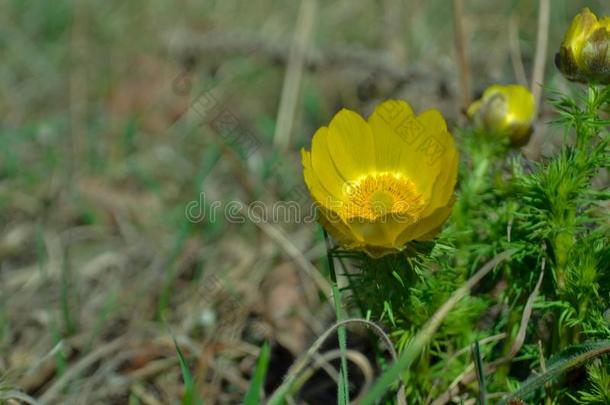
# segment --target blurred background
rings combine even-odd
[[[440,108],[452,129],[464,122],[463,108],[490,83],[531,84],[538,28],[538,1],[439,0],[293,1],[265,0],[33,1],[3,0],[0,9],[0,398],[18,397],[16,390],[50,404],[170,404],[182,398],[184,385],[172,336],[190,362],[194,380],[208,403],[240,404],[263,342],[271,342],[272,352],[266,390],[276,387],[290,364],[334,319],[328,288],[324,240],[318,225],[294,218],[284,221],[244,221],[248,203],[293,200],[305,205],[308,198],[300,172],[300,147],[308,147],[313,133],[344,106],[367,116],[378,101],[388,98],[406,98],[416,111]],[[586,5],[599,15],[610,13],[608,1],[552,0],[544,85],[567,92],[568,86],[553,65],[553,57],[573,16]],[[553,151],[553,132],[547,127],[549,107],[543,101],[534,138],[522,151],[533,160]],[[301,401],[325,404],[336,392],[335,382],[321,373],[303,390]],[[211,216],[217,201],[225,204],[239,201],[232,221],[224,217],[222,210]],[[366,354],[366,339],[353,336],[350,345]]]

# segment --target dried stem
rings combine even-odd
[[[464,23],[464,10],[463,0],[454,0],[453,4],[454,34],[456,53],[460,78],[460,87],[462,99],[461,106],[463,109],[467,108],[471,101],[471,91],[470,72],[467,55]]]
[[[511,61],[517,83],[525,87],[529,87],[523,62],[519,38],[519,24],[517,16],[513,15],[509,21],[509,26],[508,30]]]
[[[550,0],[540,0],[539,5],[538,26],[536,50],[534,66],[531,82],[531,90],[535,101],[536,111],[538,110],[540,103],[545,70],[548,38],[548,31],[550,19]]]
[[[197,59],[203,55],[214,54],[237,56],[246,56],[251,55],[266,58],[275,63],[288,63],[291,46],[287,41],[268,38],[256,33],[244,33],[232,32],[226,33],[214,32],[202,34],[191,32],[176,32],[169,36],[166,46],[174,57],[181,60],[192,58]],[[401,83],[411,81],[417,78],[423,77],[423,71],[416,69],[406,68],[391,57],[388,52],[351,46],[330,46],[323,49],[311,47],[304,53],[304,66],[309,69],[342,68],[369,73],[376,72]]]
[[[310,44],[317,8],[317,0],[301,0],[296,26],[293,43],[291,47],[286,70],[279,107],[276,127],[274,137],[274,143],[275,147],[281,150],[286,150],[290,144],[291,135],[299,94],[305,60],[305,54]]]

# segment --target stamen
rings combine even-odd
[[[416,221],[426,205],[423,196],[418,192],[413,182],[400,174],[392,173],[378,173],[368,175],[356,181],[348,183],[343,187],[346,199],[341,208],[342,217],[346,219],[361,218],[369,220],[374,220],[380,217],[390,215],[410,221]]]

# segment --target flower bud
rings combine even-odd
[[[581,82],[594,81],[603,84],[610,84],[610,17],[606,16],[599,19],[588,8],[584,8],[573,20],[571,25],[565,35],[559,52],[555,58],[555,62],[560,71],[570,80]]]
[[[527,88],[519,85],[492,85],[485,90],[481,99],[477,100],[470,105],[467,112],[469,118],[478,130],[487,134],[500,137],[507,136],[514,146],[521,146],[527,143],[532,132],[532,125],[535,114],[534,98]]]

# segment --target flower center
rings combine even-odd
[[[414,221],[418,219],[425,206],[424,198],[417,190],[413,182],[400,174],[392,173],[377,173],[362,177],[358,180],[346,183],[343,189],[346,199],[341,208],[341,216],[346,219],[361,218],[369,220],[374,220],[387,214],[406,221]]]

